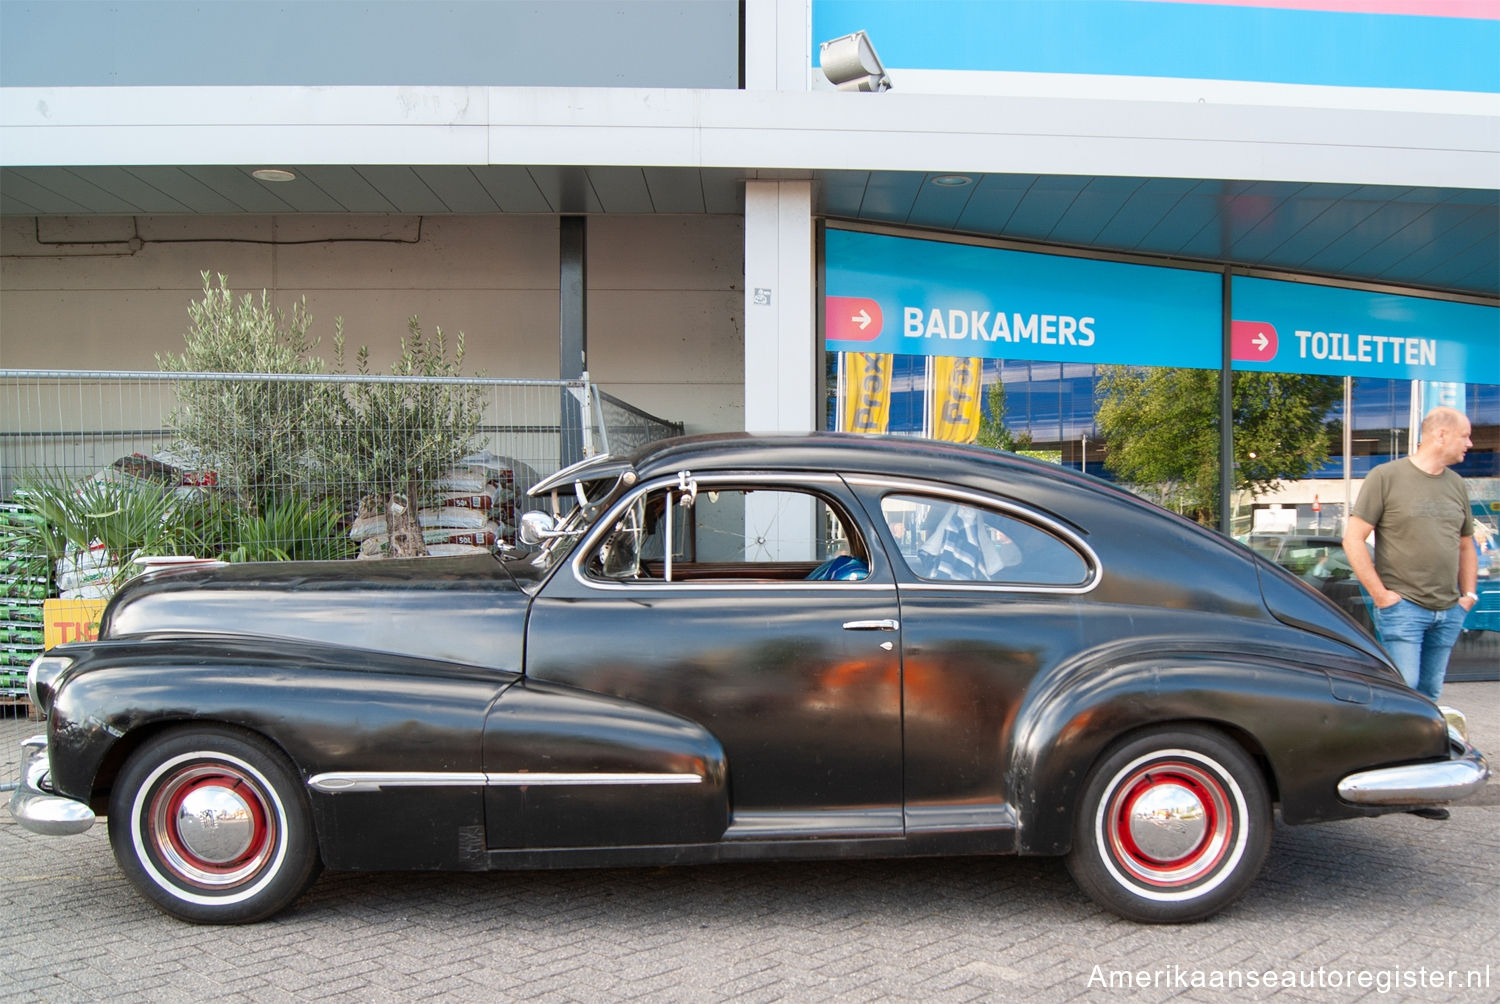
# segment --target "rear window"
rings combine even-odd
[[[973,583],[1050,586],[1082,585],[1090,575],[1088,561],[1069,544],[1048,530],[1009,513],[942,498],[911,495],[890,495],[882,499],[882,512],[904,562],[914,576],[932,582]]]

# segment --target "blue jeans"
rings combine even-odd
[[[1445,610],[1433,611],[1403,598],[1394,605],[1375,609],[1375,618],[1380,638],[1408,685],[1436,701],[1441,691],[1450,654],[1462,630],[1467,613],[1462,606],[1456,605]]]

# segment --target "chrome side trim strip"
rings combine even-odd
[[[735,812],[723,837],[724,841],[782,839],[811,839],[837,837],[861,838],[872,837],[900,837],[903,832],[903,817],[900,807],[883,807],[871,809],[839,810],[806,810],[747,812]]]
[[[1062,586],[1039,584],[1017,584],[974,582],[942,582],[923,580],[901,583],[902,592],[968,592],[1079,595],[1092,591],[1097,583],[1097,576],[1095,581],[1083,586]]]
[[[514,773],[498,773],[486,775],[488,786],[522,786],[543,785],[556,786],[579,785],[641,785],[664,784],[699,784],[704,780],[700,774],[676,773],[564,773],[518,772]]]
[[[308,786],[323,793],[332,793],[358,791],[366,792],[398,787],[430,787],[483,786],[486,782],[486,775],[482,773],[442,772],[329,772],[315,775],[308,780]]]
[[[831,580],[815,581],[793,580],[680,580],[669,582],[658,580],[635,580],[616,582],[591,579],[580,573],[579,581],[589,588],[604,591],[670,591],[683,592],[690,590],[712,591],[820,591],[826,593],[833,589],[863,592],[879,592],[894,595],[897,589],[896,583],[870,583],[858,580],[849,581]]]
[[[681,773],[537,772],[492,773],[472,772],[373,772],[350,771],[321,773],[308,779],[308,786],[323,793],[379,791],[388,788],[421,787],[482,787],[695,784],[704,782],[702,775]]]

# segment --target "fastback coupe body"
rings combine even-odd
[[[31,670],[32,697],[47,716],[11,810],[38,832],[77,833],[105,813],[119,867],[163,911],[194,922],[257,921],[291,904],[321,869],[506,869],[835,857],[1006,853],[1064,855],[1080,886],[1109,909],[1144,922],[1197,920],[1225,906],[1251,882],[1268,850],[1274,805],[1289,825],[1437,805],[1478,789],[1489,770],[1435,705],[1404,685],[1379,645],[1316,592],[1247,549],[1096,480],[1021,457],[930,443],[829,435],[806,437],[709,437],[658,443],[629,458],[592,458],[532,489],[553,511],[523,520],[530,555],[165,569],[135,578],[108,605],[98,641],[53,648]]]

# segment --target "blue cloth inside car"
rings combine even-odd
[[[852,581],[861,580],[867,577],[869,573],[868,565],[862,560],[848,555],[839,555],[825,561],[806,576],[806,580]]]

